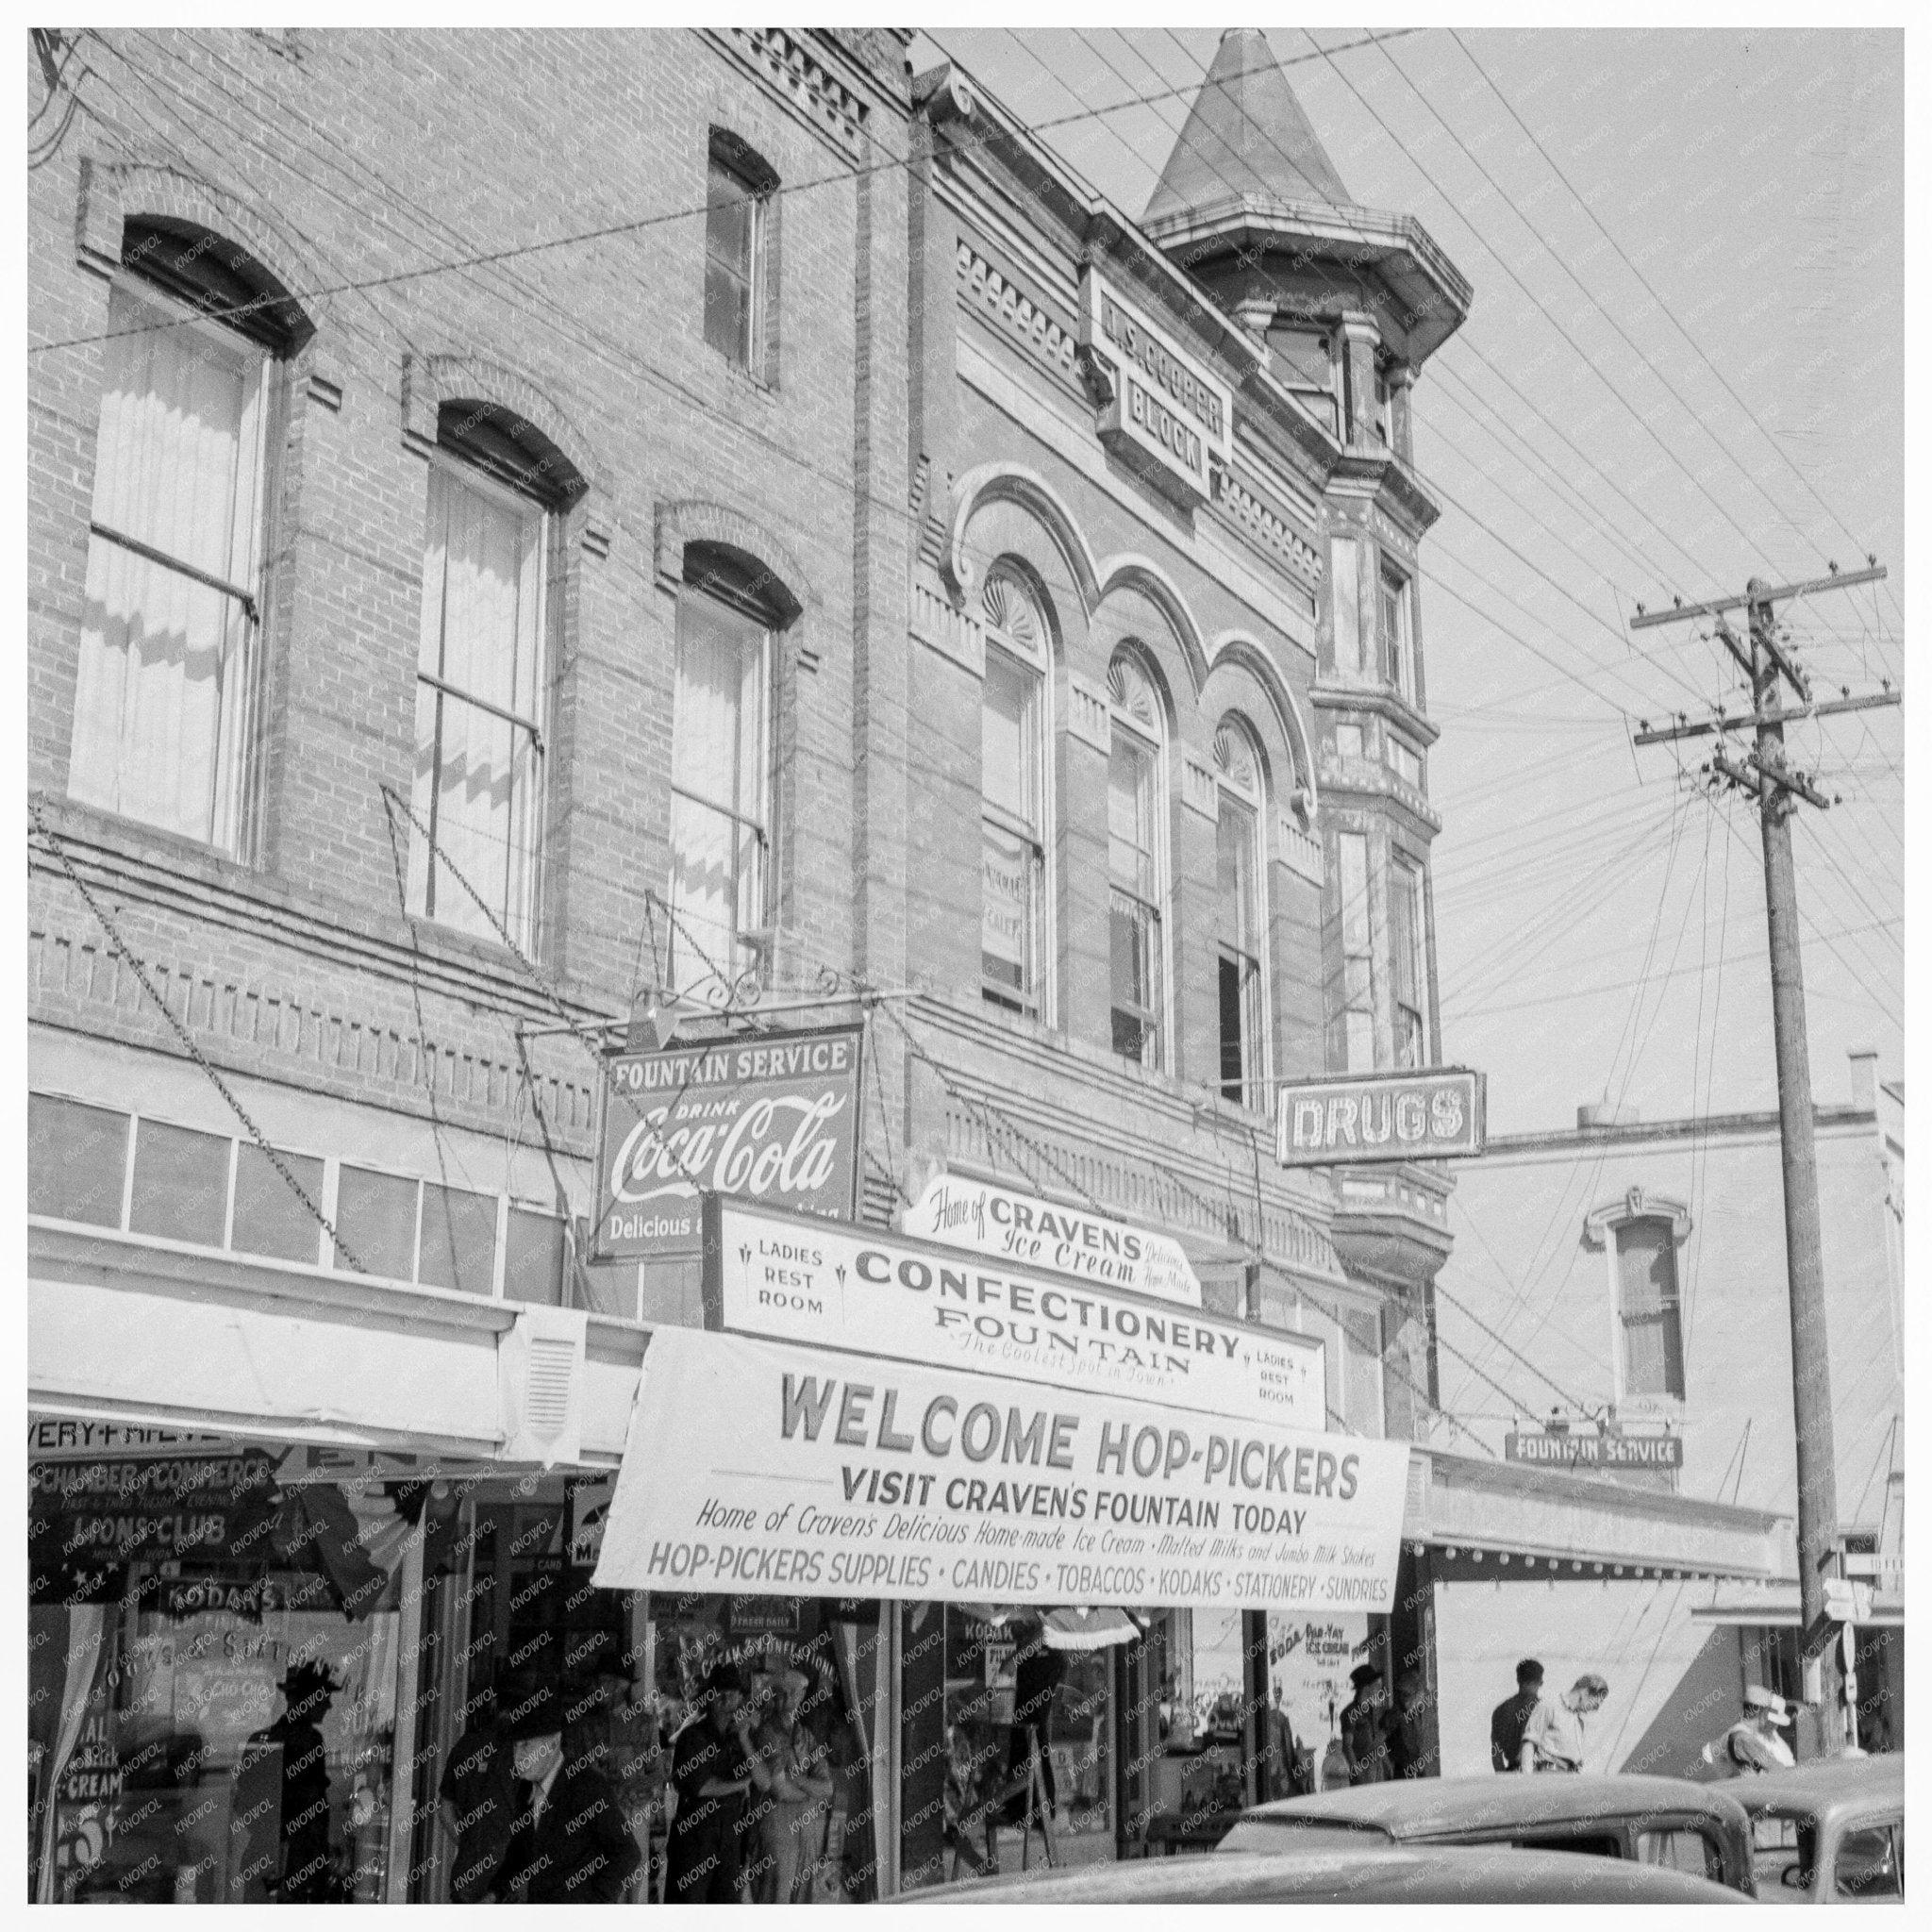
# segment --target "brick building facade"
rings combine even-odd
[[[86,92],[30,178],[29,1460],[51,1524],[96,1480],[220,1483],[257,1468],[390,1573],[375,1613],[350,1624],[291,1570],[159,1542],[82,1574],[68,1537],[35,1588],[40,1892],[259,1898],[231,1818],[286,1664],[319,1656],[342,1676],[329,1742],[333,1896],[443,1898],[458,1854],[436,1796],[477,1688],[564,1653],[676,1699],[708,1658],[758,1656],[781,1626],[840,1718],[834,1885],[866,1897],[938,1878],[953,1663],[1012,1693],[1013,1646],[985,1607],[686,1608],[589,1587],[597,1486],[621,1460],[651,1325],[704,1320],[694,1262],[604,1262],[591,1238],[605,1054],[635,1017],[675,1012],[687,1037],[845,1019],[865,1022],[861,1218],[890,1224],[941,1173],[1008,1184],[1178,1240],[1217,1318],[1323,1346],[1330,1429],[1423,1441],[1433,1399],[1431,1282],[1449,1249],[1448,1176],[1424,1163],[1284,1171],[1271,1146],[1274,1081],[1438,1064],[1419,547],[1437,511],[1409,459],[1410,388],[1471,292],[1418,223],[1354,206],[1260,35],[1228,34],[1143,220],[1112,208],[963,73],[911,74],[898,31],[413,34],[275,31],[91,36],[30,85]],[[1186,1813],[1207,1764],[1221,1802],[1256,1794],[1253,1698],[1288,1671],[1292,1722],[1319,1747],[1351,1657],[1435,1664],[1422,1591],[1396,1612],[1277,1627],[1259,1613],[1146,1607],[1134,1645],[1090,1659],[1049,1740],[1074,1853],[1109,1857]],[[177,1745],[227,1806],[159,1868],[115,1807]],[[258,1664],[216,1685],[200,1649],[254,1616]],[[617,1739],[648,1844],[662,1782]]]

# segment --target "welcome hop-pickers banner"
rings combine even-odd
[[[1015,1599],[1041,1606],[1109,1604],[1248,1608],[1387,1610],[1392,1600],[1406,1486],[1407,1445],[1230,1420],[1106,1394],[703,1331],[662,1327],[652,1335],[594,1579],[598,1587],[831,1597]]]

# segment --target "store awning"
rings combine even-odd
[[[1415,1449],[1412,1453],[1404,1539],[1434,1552],[1438,1571],[1503,1581],[1643,1576],[1702,1577],[1772,1581],[1793,1574],[1790,1519],[1770,1512],[1741,1508],[1574,1474]]]
[[[1798,1588],[1795,1582],[1743,1589],[1719,1589],[1707,1603],[1690,1608],[1692,1621],[1718,1624],[1800,1628],[1803,1623]],[[1865,1627],[1903,1627],[1906,1620],[1904,1596],[1882,1593],[1875,1594],[1871,1614],[1865,1621]]]
[[[497,1459],[509,1434],[498,1345],[518,1332],[521,1305],[230,1254],[215,1254],[105,1230],[32,1221],[28,1232],[28,1403],[42,1416],[127,1424],[262,1441],[295,1441]],[[580,1404],[580,1462],[613,1466],[622,1453],[644,1341],[634,1325],[593,1321],[571,1398]]]

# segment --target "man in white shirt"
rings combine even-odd
[[[1582,1773],[1585,1757],[1585,1719],[1601,1707],[1609,1693],[1607,1680],[1593,1673],[1585,1673],[1560,1699],[1545,1694],[1540,1699],[1525,1726],[1520,1769],[1524,1773]]]
[[[1789,1728],[1793,1722],[1784,1699],[1760,1685],[1747,1685],[1742,1694],[1742,1714],[1721,1740],[1705,1745],[1702,1754],[1706,1762],[1716,1766],[1726,1775],[1752,1775],[1794,1765],[1794,1756],[1788,1741],[1778,1734],[1779,1727]]]

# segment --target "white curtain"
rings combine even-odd
[[[91,540],[69,787],[73,797],[232,850],[237,839],[253,676],[253,629],[239,600],[99,535]],[[265,355],[236,337],[195,324],[119,286],[110,296],[92,522],[241,590],[255,591],[258,578]]]
[[[87,1715],[104,1638],[108,1607],[76,1605],[70,1607],[67,1661],[58,1730],[42,1784],[43,1810],[37,1895],[40,1903],[52,1903],[56,1897],[55,1852],[58,1808],[56,1800],[61,1777],[74,1751]]]
[[[684,931],[672,939],[673,984],[688,987],[714,971],[728,974],[739,970],[738,934],[760,922],[762,891],[760,830],[764,814],[764,719],[765,632],[756,621],[703,596],[689,595],[680,601],[673,759],[673,905]]]
[[[424,827],[433,826],[439,858],[432,899],[428,891],[431,855],[421,832],[411,838],[411,906],[448,924],[491,938],[491,924],[456,874],[468,881],[516,940],[523,939],[533,863],[540,758],[533,732],[425,682],[418,687],[414,813]],[[542,513],[480,489],[440,463],[430,473],[419,662],[422,670],[491,705],[534,722],[541,686]]]

